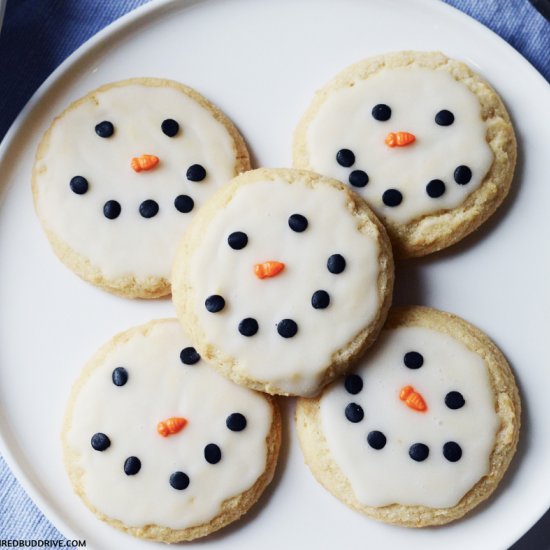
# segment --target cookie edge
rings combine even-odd
[[[517,160],[517,143],[510,117],[499,95],[487,81],[463,62],[450,58],[439,52],[411,51],[398,51],[384,54],[362,60],[342,70],[317,92],[295,130],[293,144],[293,167],[311,169],[307,147],[307,133],[309,125],[331,93],[349,85],[355,81],[368,79],[384,69],[410,67],[444,70],[474,93],[480,102],[482,119],[487,125],[486,140],[494,156],[492,165],[478,188],[474,191],[456,208],[443,210],[422,216],[406,224],[397,224],[383,220],[392,242],[396,258],[420,257],[446,248],[458,242],[480,227],[497,209],[507,196],[511,186]]]
[[[332,354],[331,361],[321,372],[319,383],[310,395],[316,394],[329,382],[352,367],[356,361],[376,339],[384,323],[392,301],[394,278],[394,265],[391,245],[384,227],[364,200],[347,186],[337,180],[325,177],[310,171],[281,168],[260,168],[237,176],[229,184],[215,193],[192,221],[178,248],[172,271],[173,302],[183,328],[195,345],[200,354],[224,375],[238,384],[272,395],[294,396],[298,394],[286,391],[271,382],[247,377],[239,373],[237,367],[238,361],[207,342],[197,317],[194,313],[193,289],[187,281],[189,258],[200,245],[207,226],[216,213],[230,203],[239,188],[256,182],[260,180],[273,181],[280,179],[291,185],[297,181],[311,187],[318,185],[329,185],[345,193],[347,209],[358,219],[358,230],[373,235],[379,247],[378,260],[380,267],[377,283],[379,303],[377,314],[368,326],[361,330],[343,346]]]
[[[411,306],[391,309],[384,329],[405,326],[420,326],[448,334],[482,357],[486,365],[495,402],[495,407],[500,423],[495,439],[495,444],[491,453],[489,473],[481,478],[462,498],[457,505],[449,508],[435,508],[394,504],[382,507],[374,507],[361,504],[356,498],[346,476],[331,456],[329,447],[321,428],[320,411],[320,400],[324,393],[314,399],[299,398],[297,402],[295,416],[296,429],[305,462],[318,482],[343,503],[373,519],[391,524],[415,528],[442,525],[459,519],[489,497],[496,489],[507,469],[516,451],[519,438],[521,410],[521,402],[518,388],[509,364],[503,354],[486,334],[456,315],[424,306]]]
[[[155,299],[171,294],[170,277],[154,277],[138,278],[132,275],[110,278],[103,275],[101,268],[93,265],[89,259],[76,251],[61,239],[49,226],[40,209],[39,190],[40,186],[38,180],[40,172],[37,166],[43,159],[50,146],[50,137],[55,124],[69,112],[90,101],[96,102],[95,95],[116,88],[132,85],[139,85],[151,87],[170,87],[182,93],[196,102],[205,109],[219,122],[223,125],[232,139],[235,156],[234,176],[251,168],[249,153],[244,139],[232,121],[219,108],[193,88],[173,80],[149,77],[135,77],[102,85],[73,102],[54,118],[41,138],[35,154],[32,172],[32,191],[34,207],[42,227],[55,254],[62,263],[83,280],[118,296],[129,298]]]
[[[127,526],[123,522],[105,515],[92,504],[85,494],[82,481],[85,471],[77,465],[79,456],[69,444],[68,437],[72,423],[75,404],[81,390],[95,371],[102,365],[104,360],[117,346],[130,340],[137,334],[146,335],[154,328],[162,324],[178,322],[176,318],[163,318],[150,321],[119,333],[97,350],[86,364],[73,385],[64,415],[61,437],[64,466],[74,491],[97,517],[110,525],[135,537],[169,543],[188,541],[207,536],[237,520],[247,512],[260,498],[264,491],[273,479],[275,472],[282,439],[282,422],[280,410],[276,399],[264,394],[260,394],[270,405],[272,412],[272,423],[266,439],[266,466],[264,471],[249,489],[225,500],[222,504],[220,513],[208,522],[182,529],[176,529],[150,524],[140,527]]]

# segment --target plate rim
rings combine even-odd
[[[33,94],[19,113],[0,142],[0,165],[18,137],[21,130],[31,118],[35,109],[39,108],[43,99],[60,79],[78,65],[81,60],[95,49],[102,46],[103,42],[130,30],[133,25],[146,18],[153,12],[161,18],[163,11],[184,10],[196,4],[209,3],[213,0],[150,0],[144,4],[133,9],[103,28],[73,51],[44,81]],[[17,460],[16,455],[21,453],[25,457],[16,443],[10,434],[7,419],[0,422],[0,453],[12,473],[27,495],[53,526],[66,538],[78,539],[80,535],[64,520],[55,507],[50,505],[42,490],[31,478]],[[541,85],[547,86],[547,82],[543,75],[518,51],[494,31],[469,15],[442,0],[408,0],[441,17],[457,18],[462,24],[473,26],[478,32],[485,33],[490,40],[507,50],[507,55],[512,55],[521,66],[534,78],[539,80]],[[516,527],[510,534],[513,538],[512,545],[516,542],[534,526],[550,508],[550,491],[545,506],[541,509],[537,509],[527,523]],[[4,182],[3,188],[0,188],[0,203],[3,196],[12,183]],[[2,13],[6,3],[0,0],[0,27]]]

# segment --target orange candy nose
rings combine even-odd
[[[285,264],[281,262],[275,261],[268,261],[260,264],[255,264],[254,269],[255,275],[260,279],[262,279],[276,276],[285,269]]]
[[[145,154],[138,157],[132,158],[131,162],[131,166],[134,171],[138,172],[150,170],[156,167],[159,162],[158,156]]]
[[[412,409],[419,412],[423,412],[427,410],[427,406],[425,401],[421,394],[415,391],[412,386],[406,386],[401,389],[400,395],[400,400],[404,401],[407,406]]]
[[[186,418],[180,417],[172,417],[158,423],[157,427],[157,431],[161,436],[166,437],[177,433],[184,429],[188,422]]]
[[[412,144],[416,139],[415,135],[407,132],[391,132],[385,137],[385,142],[388,147],[403,147]]]

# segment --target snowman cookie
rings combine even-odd
[[[461,517],[490,495],[496,488],[516,451],[520,421],[520,399],[513,375],[503,355],[483,333],[458,317],[431,308],[411,307],[391,310],[388,321],[376,343],[353,374],[334,382],[318,399],[299,399],[296,412],[297,431],[306,462],[319,482],[344,503],[374,519],[411,527],[445,524]]]
[[[348,367],[375,339],[387,315],[393,287],[393,263],[390,244],[383,227],[363,200],[341,183],[310,172],[284,169],[258,169],[239,176],[217,193],[195,218],[176,255],[172,279],[173,297],[180,321],[199,352],[224,374],[240,384],[273,394],[294,395],[313,395],[325,384]]]
[[[347,183],[362,195],[386,225],[397,257],[422,256],[449,246],[472,232],[494,212],[509,191],[516,161],[516,141],[508,113],[495,91],[480,77],[464,64],[446,57],[442,53],[419,52],[398,52],[367,59],[347,68],[320,90],[296,129],[294,141],[294,167],[314,170]]]
[[[36,210],[55,253],[71,269],[82,278],[113,293],[134,298],[155,298],[170,293],[169,275],[177,242],[196,211],[216,189],[237,174],[250,168],[248,153],[242,137],[226,116],[194,90],[173,81],[151,78],[136,78],[105,85],[72,104],[54,120],[38,147],[33,173],[33,193]]]
[[[75,491],[98,517],[112,525],[135,536],[165,542],[176,542],[204,536],[236,520],[254,504],[273,477],[281,438],[281,422],[275,401],[269,397],[235,385],[209,368],[182,334],[177,319],[155,320],[117,335],[94,355],[75,384],[66,413],[62,437],[66,467]]]

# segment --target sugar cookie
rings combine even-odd
[[[299,399],[296,414],[298,434],[306,462],[319,482],[344,503],[374,519],[411,527],[443,524],[461,517],[490,495],[497,487],[516,450],[520,421],[520,399],[513,375],[503,355],[483,333],[458,317],[426,307],[392,309],[380,337],[356,370],[325,389],[318,399]]]
[[[197,92],[174,81],[150,78],[135,78],[103,86],[72,104],[54,120],[38,147],[33,174],[33,195],[37,212],[55,253],[67,266],[84,279],[111,292],[128,297],[153,298],[170,293],[169,275],[177,242],[196,211],[216,189],[237,174],[250,168],[248,153],[243,140],[229,119]]]
[[[177,319],[154,321],[119,334],[94,355],[75,384],[66,414],[63,435],[65,464],[74,488],[91,510],[104,521],[137,537],[167,542],[174,542],[202,537],[236,520],[254,504],[273,477],[281,436],[281,424],[276,402],[271,398],[234,384],[209,368],[182,334]]]
[[[296,129],[294,143],[294,166],[315,171],[348,183],[366,200],[387,227],[397,257],[423,256],[451,245],[478,228],[497,208],[509,191],[516,161],[516,142],[509,116],[500,98],[488,83],[462,63],[448,58],[441,53],[421,52],[397,52],[366,59],[344,70],[319,91]]]
[[[269,393],[289,395],[313,395],[325,384],[348,367],[373,342],[383,323],[389,307],[393,285],[393,262],[389,241],[382,226],[363,200],[341,183],[310,172],[280,169],[258,169],[239,176],[218,192],[197,216],[178,250],[173,271],[173,299],[181,322],[200,353],[235,382]]]

